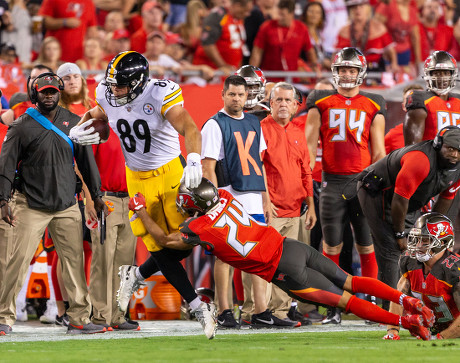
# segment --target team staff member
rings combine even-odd
[[[315,164],[317,145],[320,136],[323,151],[322,160],[323,171],[320,198],[320,216],[324,241],[323,246],[323,254],[331,259],[338,265],[342,246],[344,225],[351,222],[355,235],[356,247],[360,257],[363,276],[377,278],[377,268],[370,230],[356,197],[349,200],[343,199],[344,189],[354,190],[357,182],[356,177],[362,170],[385,155],[384,142],[385,102],[382,96],[360,91],[360,87],[366,75],[367,63],[362,53],[357,48],[344,48],[336,56],[331,67],[336,90],[315,90],[309,94],[307,101],[308,114],[305,131],[310,155],[310,165],[313,170]]]
[[[414,222],[415,214],[409,215],[424,206],[433,196],[442,193],[433,211],[445,212],[449,205],[445,200],[451,200],[457,189],[452,188],[460,177],[460,128],[449,126],[440,131],[434,140],[425,141],[396,150],[381,160],[373,164],[364,170],[358,192],[359,201],[370,225],[376,249],[376,255],[380,273],[379,278],[392,287],[396,287],[399,277],[398,261],[402,250],[406,249],[406,231]]]
[[[163,245],[181,249],[191,248],[196,245],[200,245],[221,259],[244,271],[255,274],[277,285],[292,297],[302,301],[311,301],[332,306],[338,306],[362,318],[380,322],[391,322],[395,325],[400,325],[427,340],[431,336],[427,327],[431,327],[434,322],[433,312],[424,306],[420,300],[408,296],[372,278],[348,275],[334,263],[306,244],[282,236],[273,228],[253,220],[238,201],[234,199],[230,193],[225,190],[218,191],[208,179],[203,179],[199,187],[192,189],[186,188],[181,184],[177,198],[178,207],[190,216],[199,216],[190,218],[181,225],[180,232],[166,236],[145,211],[142,206],[139,210],[139,215],[146,227]],[[349,294],[358,292],[365,293],[388,299],[403,306],[411,314],[403,317],[386,311],[378,306]],[[139,194],[133,198],[138,205],[145,206],[143,195]]]
[[[435,314],[435,321],[432,331],[432,339],[445,339],[460,338],[460,257],[450,251],[454,244],[454,227],[450,219],[439,213],[427,213],[417,219],[408,236],[408,251],[401,257],[400,262],[401,277],[398,283],[398,290],[408,295],[412,295],[423,301],[428,308],[432,309]],[[388,326],[388,333],[383,339],[399,340],[399,328],[395,326]],[[397,314],[403,314],[402,307],[390,302],[390,312]]]
[[[64,283],[68,291],[70,306],[68,310],[70,321],[67,333],[74,334],[105,332],[105,328],[90,322],[89,317],[91,310],[84,272],[81,215],[75,200],[76,180],[73,162],[74,158],[88,187],[98,212],[105,212],[107,208],[100,196],[100,177],[90,148],[74,144],[66,135],[79,120],[78,116],[58,106],[62,82],[56,75],[47,73],[40,76],[32,83],[30,99],[36,105],[35,110],[31,108],[10,127],[0,155],[0,205],[3,220],[15,227],[13,246],[6,269],[7,278],[3,282],[4,286],[0,296],[0,334],[4,335],[9,333],[16,317],[15,300],[24,282],[29,264],[46,227],[48,227],[62,264]],[[15,216],[9,210],[9,201],[14,180],[17,185]],[[19,180],[16,180],[16,169]]]
[[[182,175],[188,187],[198,186],[202,174],[200,157],[201,147],[201,135],[195,123],[183,106],[183,98],[181,89],[178,84],[167,80],[149,79],[149,65],[145,57],[133,50],[121,53],[114,57],[107,67],[106,76],[96,89],[96,100],[98,106],[90,110],[82,117],[81,124],[72,130],[71,135],[78,142],[99,143],[99,134],[85,129],[88,120],[92,118],[101,118],[108,121],[112,129],[119,138],[126,163],[126,173],[128,192],[132,195],[141,189],[147,199],[149,213],[168,234],[177,230],[184,217],[176,210],[175,198]],[[213,306],[201,302],[192,286],[180,261],[189,254],[165,249],[158,245],[152,236],[148,234],[140,220],[131,215],[131,227],[134,235],[141,236],[152,257],[139,267],[124,265],[120,268],[121,282],[118,299],[120,309],[125,312],[131,296],[143,280],[160,270],[188,303],[202,324],[208,338],[212,339],[215,333],[215,322],[213,316]],[[179,134],[185,137],[185,146],[188,152],[187,165],[184,170],[180,153]]]
[[[299,104],[295,97],[296,89],[288,83],[280,82],[272,88],[270,100],[271,114],[261,121],[261,126],[267,147],[262,153],[262,159],[267,175],[267,187],[269,192],[273,217],[271,224],[282,236],[299,240],[300,227],[311,231],[316,221],[316,216],[313,197],[313,182],[308,150],[303,130],[294,125],[291,121],[297,111]],[[292,298],[276,286],[272,286],[271,298],[269,307],[278,318],[285,320],[290,309]],[[303,224],[300,215],[303,201],[308,207],[305,221]]]

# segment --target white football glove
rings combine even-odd
[[[181,179],[181,183],[185,181],[186,188],[194,188],[198,187],[201,181],[202,177],[202,171],[201,158],[198,153],[190,153],[187,157],[187,165],[184,169],[183,175]]]
[[[98,132],[94,132],[94,127],[91,127],[86,130],[84,129],[92,123],[92,119],[91,119],[83,123],[72,128],[69,133],[69,138],[76,143],[83,145],[91,145],[100,143],[100,136]]]

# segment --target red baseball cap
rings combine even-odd
[[[130,33],[125,29],[118,29],[113,32],[112,40],[127,39],[125,38],[129,39],[130,37]]]

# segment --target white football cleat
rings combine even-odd
[[[137,266],[126,265],[122,265],[119,269],[120,285],[119,289],[117,293],[117,300],[118,306],[120,311],[125,312],[127,311],[130,299],[134,292],[136,292],[140,287],[145,286],[144,280],[139,280],[136,275]]]
[[[193,312],[196,318],[201,324],[205,333],[206,337],[209,339],[213,339],[215,335],[217,327],[217,320],[216,322],[217,314],[216,306],[212,303],[208,303],[202,302],[198,308]]]

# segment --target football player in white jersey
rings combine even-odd
[[[149,214],[167,234],[176,231],[184,218],[176,209],[175,201],[178,187],[182,178],[187,186],[193,188],[198,186],[202,179],[201,157],[201,135],[195,123],[185,108],[181,89],[179,85],[169,80],[149,79],[149,65],[145,57],[133,50],[116,54],[107,67],[105,78],[96,88],[96,98],[97,106],[87,112],[82,118],[79,125],[71,130],[70,137],[76,142],[83,144],[95,144],[100,142],[99,134],[91,127],[86,130],[94,118],[101,118],[108,121],[112,129],[119,137],[126,162],[126,173],[128,189],[131,198],[139,191],[145,197]],[[125,265],[120,267],[121,282],[118,297],[119,306],[122,311],[126,311],[131,295],[141,285],[143,280],[161,269],[163,274],[189,304],[191,309],[202,325],[208,338],[211,339],[215,333],[215,310],[213,306],[201,302],[190,282],[180,260],[191,253],[161,248],[147,231],[139,218],[130,211],[131,226],[134,234],[141,237],[152,256],[140,267]],[[180,153],[179,134],[183,136],[188,154],[186,164]]]

